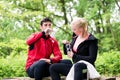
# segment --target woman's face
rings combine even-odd
[[[83,28],[78,27],[74,25],[72,25],[71,28],[72,32],[76,34],[77,36],[82,34],[83,32]]]

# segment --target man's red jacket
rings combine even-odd
[[[40,60],[38,59],[45,58],[50,59],[52,63],[55,63],[60,61],[61,58],[62,60],[62,55],[58,45],[58,43],[54,38],[50,37],[51,36],[46,37],[44,32],[37,32],[39,33],[34,33],[26,40],[26,44],[30,47],[31,44],[35,44],[32,46],[34,48],[32,49],[29,48],[28,51],[28,57],[26,62],[26,66],[25,69],[27,70],[34,62]],[[52,57],[50,57],[53,52],[54,57],[50,58]]]

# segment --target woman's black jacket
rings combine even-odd
[[[72,51],[74,52],[74,54],[72,58],[73,62],[76,63],[78,61],[83,60],[87,61],[92,64],[94,65],[95,60],[96,60],[98,48],[98,41],[91,33],[88,38],[89,39],[87,39],[78,45],[77,51],[76,53],[73,49],[73,46],[77,38],[77,36],[76,36],[72,38],[72,42],[70,43]],[[64,53],[67,54],[66,44],[65,43],[63,47],[64,49]]]

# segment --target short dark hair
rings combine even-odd
[[[41,26],[43,23],[44,22],[53,22],[49,19],[51,18],[46,17],[42,19],[40,23]]]

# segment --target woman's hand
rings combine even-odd
[[[69,44],[70,42],[66,40],[63,40],[62,43],[65,44]]]
[[[68,57],[71,58],[72,58],[74,53],[72,51],[68,51],[67,54]]]

